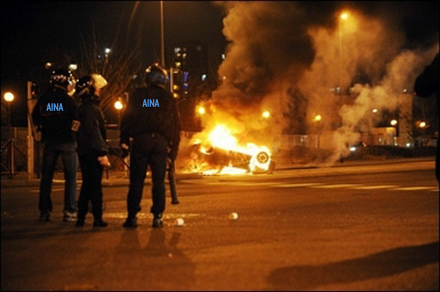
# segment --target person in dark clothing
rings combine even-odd
[[[98,227],[105,227],[109,224],[103,220],[103,202],[102,181],[103,167],[108,167],[110,164],[107,156],[108,150],[106,142],[106,132],[103,115],[98,106],[100,102],[100,91],[107,83],[101,75],[93,74],[78,79],[75,96],[81,100],[81,104],[79,108],[79,114],[81,125],[77,135],[78,145],[78,152],[83,182],[81,188],[78,204],[78,219],[75,226],[83,227],[85,223],[85,218],[88,211],[88,207],[89,201],[91,201],[94,220],[93,226]]]
[[[162,219],[165,208],[165,178],[167,158],[172,160],[176,158],[180,141],[181,124],[176,102],[166,87],[168,76],[166,70],[155,64],[146,69],[146,82],[148,86],[139,88],[132,94],[121,122],[120,144],[122,149],[128,150],[130,145],[130,137],[132,141],[130,159],[130,184],[127,199],[127,207],[128,215],[123,227],[137,227],[137,220],[136,215],[141,209],[140,205],[143,191],[143,186],[149,164],[152,174],[152,205],[150,211],[154,216],[153,221],[153,227],[163,227]]]
[[[74,100],[68,95],[68,91],[73,90],[74,81],[73,77],[69,71],[64,69],[58,69],[52,73],[50,80],[50,87],[39,98],[33,110],[32,115],[34,123],[42,133],[42,140],[44,147],[42,170],[42,176],[40,184],[39,206],[40,216],[40,221],[50,221],[50,214],[52,210],[51,191],[54,172],[58,158],[61,156],[64,169],[65,184],[64,203],[64,221],[71,222],[76,220],[76,206],[75,202],[76,190],[76,176],[78,165],[78,159],[76,149],[76,141],[75,132],[78,131],[79,125],[78,107]]]
[[[424,70],[417,78],[415,82],[414,89],[415,94],[420,97],[429,97],[435,94],[437,101],[437,106],[438,110],[437,113],[440,113],[440,106],[439,89],[440,85],[439,74],[439,52],[434,59]],[[436,172],[435,172],[438,183],[440,183],[440,149],[437,141],[436,166]]]

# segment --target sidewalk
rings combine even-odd
[[[328,168],[335,167],[343,167],[367,165],[390,164],[406,163],[411,162],[432,161],[436,159],[433,157],[424,157],[420,158],[405,158],[381,160],[354,160],[341,162],[338,162],[330,166],[308,165],[281,165],[276,167],[274,171],[276,173],[292,170],[324,167]],[[1,188],[26,187],[39,187],[40,183],[40,179],[35,177],[31,179],[26,172],[17,173],[11,180],[7,175],[2,175],[1,180]],[[110,187],[129,186],[129,178],[124,171],[108,171],[108,179],[106,171],[104,173],[102,183],[104,187]],[[214,176],[204,176],[200,174],[187,174],[177,173],[175,178],[179,181],[186,180],[203,179]],[[61,172],[55,172],[53,183],[63,185],[64,183],[64,174]],[[77,175],[78,184],[82,183],[81,174],[79,171]],[[151,180],[147,178],[144,184],[151,185]]]

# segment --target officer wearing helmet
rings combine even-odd
[[[144,182],[148,166],[150,166],[152,174],[152,205],[150,211],[154,217],[152,227],[163,227],[162,218],[165,207],[165,176],[167,159],[176,160],[180,139],[181,124],[176,102],[167,88],[168,75],[165,69],[155,63],[146,69],[146,75],[145,79],[147,86],[136,89],[130,98],[129,102],[123,116],[121,124],[120,144],[123,149],[130,150],[130,184],[127,199],[127,207],[128,215],[123,227],[137,227],[137,220],[136,215],[141,209],[141,202]]]
[[[110,164],[107,156],[108,152],[106,141],[106,132],[103,114],[99,108],[101,88],[107,85],[106,81],[101,75],[95,74],[80,77],[76,85],[75,95],[80,101],[79,114],[81,125],[77,135],[78,143],[78,152],[82,175],[82,184],[78,202],[78,219],[75,226],[82,227],[85,223],[85,218],[88,211],[88,203],[92,202],[92,211],[94,219],[93,227],[105,227],[109,224],[102,219],[103,211],[103,202],[102,181],[103,167],[108,167]]]
[[[59,69],[52,72],[49,83],[50,87],[40,96],[36,104],[32,113],[33,122],[42,133],[42,140],[44,147],[42,171],[42,176],[40,184],[39,206],[40,214],[40,221],[50,221],[50,214],[52,211],[51,190],[54,171],[58,159],[61,155],[64,171],[65,183],[64,206],[64,215],[63,220],[71,222],[76,220],[76,203],[75,205],[77,164],[76,139],[75,134],[78,130],[80,125],[77,105],[68,93],[74,85],[74,79],[70,71],[63,69]]]

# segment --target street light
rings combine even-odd
[[[204,106],[200,105],[201,106],[198,106],[196,110],[199,115],[204,115],[206,112],[206,110]]]
[[[12,137],[12,120],[11,103],[14,101],[15,97],[13,93],[8,91],[4,93],[4,99],[7,103],[8,115],[8,122],[10,134],[11,139]]]
[[[14,101],[15,97],[13,93],[8,91],[9,92],[5,92],[3,97],[6,102],[7,102],[8,108],[8,117],[9,135],[10,139],[9,140],[10,151],[9,152],[10,168],[10,172],[9,177],[12,178],[14,173],[15,168],[14,161],[14,148],[15,146],[14,141],[14,137],[12,131],[12,120],[11,103]]]
[[[339,76],[339,86],[340,94],[342,94],[342,73],[343,67],[342,44],[342,22],[349,18],[349,14],[346,12],[342,12],[340,15],[338,22],[339,40],[339,51],[340,57]]]
[[[15,97],[13,93],[11,92],[6,92],[4,95],[4,99],[7,103],[8,101],[8,104],[12,102],[13,101]]]
[[[394,126],[394,136],[393,138],[394,146],[398,146],[397,139],[397,127],[396,127],[398,123],[399,122],[395,119],[394,119],[390,121],[390,124],[393,128]]]
[[[266,110],[266,111],[263,112],[262,115],[263,118],[268,119],[271,115],[271,113],[270,112]]]
[[[160,1],[160,28],[161,36],[160,34],[161,40],[161,66],[164,67],[165,67],[165,50],[164,31],[164,10],[163,1]]]
[[[313,118],[313,122],[318,123],[317,126],[318,130],[317,143],[317,147],[319,150],[320,146],[320,140],[321,130],[321,126],[322,116],[320,114],[316,114]]]
[[[118,111],[118,129],[120,128],[121,118],[120,112],[123,108],[124,106],[120,99],[120,97],[114,104],[115,109]]]

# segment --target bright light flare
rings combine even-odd
[[[124,107],[123,106],[122,102],[118,100],[118,102],[117,100],[114,104],[115,109],[120,110]]]
[[[272,114],[268,111],[264,111],[262,114],[262,117],[268,119],[271,115]]]
[[[314,116],[313,119],[314,122],[318,122],[322,120],[322,116],[318,114]]]
[[[199,115],[203,115],[207,112],[206,111],[205,107],[201,106],[198,106],[196,110]]]
[[[4,100],[7,102],[11,102],[13,101],[15,97],[13,93],[11,92],[6,92],[4,95]]]
[[[341,12],[340,18],[344,20],[349,18],[347,17],[349,16],[347,12],[343,12],[342,14]]]

